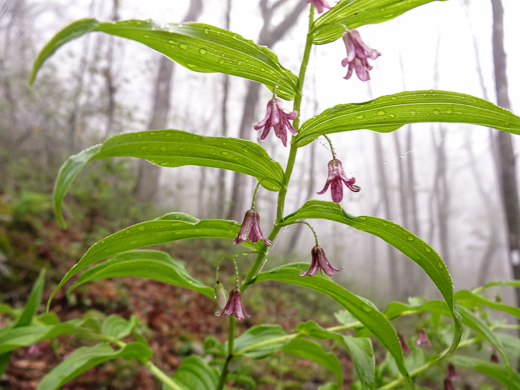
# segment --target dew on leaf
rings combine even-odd
[[[179,46],[180,48],[184,50],[188,49],[188,45],[181,43]]]
[[[368,313],[372,311],[373,310],[370,306],[366,304],[362,304],[362,309],[366,312]]]
[[[438,109],[434,109],[433,112],[434,115],[440,115],[440,111]]]
[[[206,54],[206,50],[202,49],[201,50],[200,48],[199,53],[202,55]]]
[[[358,114],[360,115],[356,115],[356,119],[363,119],[364,117],[364,115],[362,114]]]
[[[377,110],[377,115],[385,115],[386,113],[387,112],[383,110],[379,110],[378,112]]]
[[[415,238],[412,236],[410,235],[406,238],[410,241],[414,241]]]
[[[165,152],[167,149],[165,146],[162,146],[158,149],[161,149],[159,150]]]
[[[426,247],[425,250],[427,253],[431,253],[433,251],[428,247]]]

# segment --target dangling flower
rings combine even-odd
[[[238,236],[234,240],[234,244],[237,245],[249,239],[250,242],[254,243],[259,240],[264,241],[265,245],[271,246],[272,242],[266,238],[264,236],[261,230],[260,220],[259,213],[254,209],[249,209],[246,213],[240,230]]]
[[[328,176],[324,189],[316,193],[321,194],[325,193],[331,185],[331,191],[332,199],[334,203],[340,203],[343,197],[342,181],[352,192],[359,192],[361,187],[354,185],[356,178],[348,178],[345,174],[340,160],[335,159],[328,162]]]
[[[240,320],[250,316],[246,313],[242,305],[240,289],[235,287],[230,293],[227,303],[223,309],[220,313],[216,314],[217,317],[221,317],[223,315],[229,315],[234,314],[235,317]]]
[[[416,340],[415,345],[419,346],[423,344],[426,344],[428,347],[432,347],[432,345],[427,336],[426,333],[423,328],[419,328],[417,342]]]
[[[458,381],[459,379],[459,377],[453,364],[449,363],[448,366],[447,371],[445,375],[445,378],[451,381]]]
[[[367,58],[369,58],[374,60],[382,54],[376,50],[370,48],[363,42],[359,33],[356,29],[348,30],[343,36],[347,52],[347,57],[344,58],[341,63],[343,67],[349,65],[345,79],[349,79],[352,75],[355,68],[357,77],[362,81],[370,80],[369,69],[370,71],[373,67],[369,65]]]
[[[398,337],[404,354],[411,354],[412,352],[408,347],[406,343],[402,334],[400,333],[398,333]]]
[[[455,390],[455,388],[451,380],[447,378],[445,378],[444,381],[444,390]]]
[[[256,124],[253,129],[258,130],[264,128],[259,140],[263,141],[269,133],[271,128],[274,128],[275,134],[282,142],[284,146],[287,146],[287,129],[294,135],[298,135],[289,120],[294,120],[298,115],[297,111],[287,112],[283,110],[281,102],[278,98],[273,98],[268,102],[267,107],[266,115],[264,119]]]
[[[499,363],[498,352],[496,348],[492,346],[488,348],[488,352],[489,350],[491,352],[490,361],[490,362],[495,363]]]
[[[331,9],[332,7],[324,0],[306,0],[307,3],[311,3],[316,9],[318,13],[322,13],[326,7],[326,9]]]
[[[334,272],[340,272],[343,268],[337,269],[333,268],[326,257],[322,248],[318,244],[311,250],[312,258],[311,265],[308,271],[300,273],[300,276],[314,276],[318,270],[325,272],[325,275],[332,276]]]

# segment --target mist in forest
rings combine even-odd
[[[21,167],[35,167],[31,186],[50,193],[60,165],[68,156],[113,135],[131,131],[169,128],[216,136],[235,136],[256,141],[260,134],[252,126],[263,118],[271,92],[257,83],[227,76],[192,72],[137,43],[99,34],[90,34],[60,49],[41,71],[38,82],[30,89],[27,84],[36,54],[58,29],[79,18],[94,17],[101,21],[150,18],[160,23],[198,21],[229,29],[272,49],[285,67],[296,73],[305,41],[307,3],[302,0],[270,1],[194,0],[182,2],[114,0],[65,1],[3,0],[0,5],[0,194],[25,189]],[[438,251],[452,273],[456,289],[472,288],[492,280],[511,279],[512,265],[520,266],[519,249],[511,246],[502,192],[500,141],[496,130],[461,124],[413,124],[386,135],[365,130],[331,135],[336,153],[340,156],[348,176],[354,176],[362,191],[347,194],[340,205],[352,215],[368,215],[391,220],[407,228]],[[502,105],[496,91],[492,1],[454,0],[447,2],[434,2],[383,24],[361,27],[365,42],[383,54],[375,62],[370,81],[342,80],[347,70],[340,65],[347,52],[341,40],[318,47],[311,55],[301,117],[307,119],[336,104],[366,101],[380,96],[406,90],[439,89],[471,94]],[[242,174],[198,167],[162,168],[137,160],[128,162],[131,174],[131,193],[137,201],[153,202],[163,211],[186,211],[197,217],[241,220],[249,206],[256,182]],[[313,223],[330,260],[344,270],[335,277],[348,289],[384,301],[390,292],[393,300],[411,295],[434,296],[436,288],[417,265],[377,237],[340,225],[322,221]],[[301,149],[293,179],[297,185],[289,191],[287,214],[299,208],[308,199],[330,200],[330,193],[318,195],[327,178],[327,162],[332,158],[327,141],[319,140]],[[512,18],[520,13],[518,0],[503,0],[504,12],[505,86],[510,110],[520,112],[520,62],[517,40],[520,27]],[[298,224],[284,229],[271,256],[309,261],[313,235],[302,225]],[[275,194],[260,188],[257,201],[265,228],[275,220]],[[270,156],[284,165],[289,151],[269,136],[263,143]],[[109,188],[119,195],[122,184],[114,180]],[[518,149],[518,139],[512,136],[513,163]]]

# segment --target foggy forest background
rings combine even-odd
[[[28,88],[28,77],[36,54],[57,29],[83,16],[109,20],[154,18],[160,22],[199,21],[227,28],[272,49],[293,72],[303,49],[304,10],[308,8],[306,1],[272,1],[193,0],[182,2],[153,1],[146,6],[127,0],[50,1],[4,0],[0,7],[0,197],[14,204],[16,213],[50,213],[53,184],[60,165],[71,155],[114,134],[149,129],[187,129],[199,134],[233,136],[254,140],[260,135],[251,127],[262,118],[270,92],[253,82],[220,75],[196,74],[133,42],[93,33],[61,49],[42,69],[37,86]],[[369,215],[392,220],[422,238],[438,251],[451,270],[456,289],[476,287],[492,280],[512,279],[512,265],[520,266],[519,243],[510,242],[501,188],[505,155],[497,147],[508,134],[461,124],[417,124],[386,135],[362,131],[331,137],[342,158],[348,176],[355,176],[362,192],[348,194],[341,205],[353,215]],[[514,0],[504,2],[505,57],[493,53],[493,39],[498,39],[490,2],[455,0],[430,4],[384,24],[363,27],[364,40],[382,53],[368,83],[341,80],[346,70],[339,65],[345,49],[339,42],[317,48],[309,67],[310,80],[303,95],[312,112],[300,113],[306,119],[334,104],[365,101],[378,96],[405,90],[437,88],[472,94],[519,112],[520,77],[510,70],[520,68],[513,22],[508,13]],[[89,179],[71,191],[66,212],[70,225],[80,224],[92,233],[100,220],[108,219],[120,229],[139,219],[143,212],[156,217],[167,211],[183,210],[199,218],[242,219],[255,185],[252,179],[238,173],[195,167],[163,169],[146,162],[126,159],[95,163],[81,175]],[[374,237],[345,227],[324,223],[316,226],[330,259],[345,269],[337,278],[341,285],[382,302],[417,295],[433,296],[435,288],[418,267],[411,266],[401,253]],[[324,142],[307,146],[293,176],[298,185],[288,193],[288,213],[308,199],[326,199],[316,193],[325,185],[329,146]],[[271,255],[277,257],[306,256],[312,235],[298,224],[283,231],[283,241]],[[257,202],[265,225],[275,218],[274,194],[260,190]],[[265,144],[275,160],[289,152],[277,142]],[[13,272],[4,248],[0,245],[0,273]],[[509,76],[497,74],[496,60],[509,70]],[[147,210],[136,206],[141,200],[149,204]],[[512,302],[513,296],[504,291],[504,300]],[[92,173],[101,170],[107,173],[102,177]],[[512,143],[514,154],[518,150],[517,143]]]

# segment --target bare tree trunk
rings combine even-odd
[[[113,133],[115,110],[116,103],[115,99],[116,89],[114,78],[114,72],[113,68],[114,60],[114,37],[110,35],[107,47],[107,67],[104,72],[105,82],[108,96],[107,113],[107,120],[105,132],[105,138],[108,138]],[[114,22],[120,20],[119,13],[119,0],[113,0],[112,14],[111,18]]]
[[[166,128],[169,111],[173,70],[173,62],[166,57],[162,56],[159,61],[159,69],[155,85],[153,107],[148,127],[150,130]],[[138,166],[137,180],[133,192],[137,200],[141,202],[149,202],[153,201],[158,192],[160,173],[160,167],[152,164],[144,160],[140,160]],[[183,21],[185,22],[196,20],[202,12],[203,0],[192,0],[188,11]]]
[[[259,34],[258,44],[271,47],[282,38],[295,23],[301,13],[308,6],[305,2],[299,1],[289,14],[275,27],[271,27],[271,20],[275,10],[288,0],[280,0],[276,2],[269,8],[267,0],[260,0],[260,6],[264,22],[263,26]],[[255,111],[259,96],[260,84],[250,81],[246,95],[239,133],[239,138],[249,139],[255,116]],[[231,205],[228,214],[228,219],[241,220],[244,212],[244,186],[246,179],[243,174],[235,172],[233,175],[233,190],[231,198]]]
[[[514,155],[512,141],[510,134],[500,131],[496,135],[498,151],[499,180],[507,228],[507,240],[509,262],[514,279],[520,279],[520,208],[518,198],[515,157]],[[510,109],[510,103],[508,93],[508,85],[506,71],[506,57],[504,47],[503,9],[501,0],[492,0],[493,18],[493,50],[495,85],[498,105],[506,109]],[[517,305],[520,305],[520,290],[516,288],[516,293]]]
[[[393,215],[391,201],[389,191],[388,181],[383,159],[383,150],[381,142],[381,134],[374,134],[374,140],[376,164],[380,167],[377,171],[379,176],[378,180],[381,188],[381,195],[384,207],[385,214],[385,218],[389,220],[393,220]],[[400,278],[400,265],[397,260],[396,253],[392,246],[388,245],[387,248],[388,252],[388,262],[390,278],[391,292],[396,295],[400,295],[401,291],[400,287],[402,284]]]

